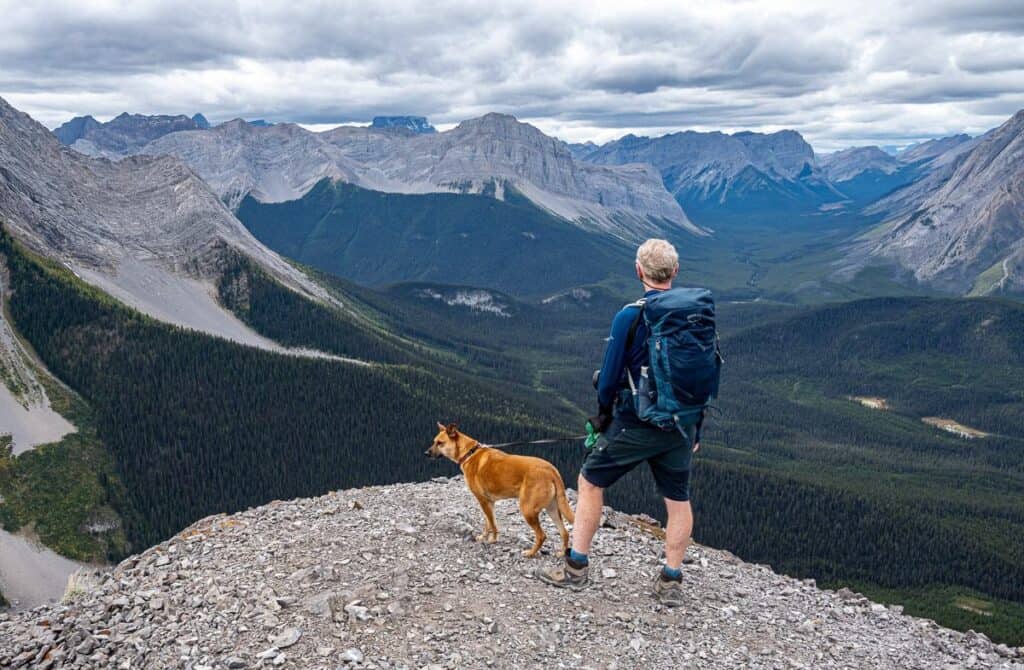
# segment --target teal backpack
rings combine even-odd
[[[626,347],[630,347],[641,318],[648,329],[649,363],[642,368],[639,380],[634,380],[627,369],[627,373],[637,415],[641,420],[666,430],[677,428],[686,437],[685,427],[700,426],[710,401],[717,397],[722,363],[715,318],[715,305],[710,290],[695,288],[674,288],[638,301],[640,313],[630,330]]]

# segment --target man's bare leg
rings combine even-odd
[[[572,549],[579,554],[589,554],[591,543],[599,525],[603,504],[603,489],[592,484],[584,478],[582,474],[578,477],[578,490],[577,503],[572,533]]]
[[[565,559],[556,565],[542,566],[535,571],[535,575],[538,579],[554,586],[578,590],[588,584],[588,560],[586,555],[590,549],[591,543],[599,525],[603,502],[603,489],[588,482],[581,474],[578,481],[578,496],[572,535],[572,547]]]
[[[666,528],[666,543],[665,547],[666,565],[673,570],[679,570],[690,542],[693,525],[693,516],[690,501],[678,501],[665,498],[668,517]]]

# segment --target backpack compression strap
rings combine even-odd
[[[643,317],[643,310],[645,303],[645,299],[641,298],[635,302],[625,306],[630,307],[635,306],[639,307],[638,314],[631,325],[627,337],[625,345],[625,351],[628,352],[634,342],[636,333],[639,325]]]
[[[628,354],[633,344],[639,324],[643,318],[643,310],[645,303],[645,299],[641,298],[635,302],[624,306],[629,307],[635,306],[639,307],[638,314],[632,323],[628,331],[624,349],[624,354]],[[625,369],[628,381],[635,403],[635,398],[637,394],[637,389],[627,362]]]

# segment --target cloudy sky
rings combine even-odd
[[[146,113],[204,113],[214,122],[241,116],[319,126],[367,122],[376,114],[420,113],[442,128],[488,111],[505,111],[570,141],[613,139],[629,132],[653,135],[675,130],[799,130],[819,151],[859,144],[904,144],[932,136],[982,132],[1024,107],[1024,11],[1021,0],[803,2],[581,2],[539,0],[524,2],[307,2],[264,0],[257,2],[28,2],[0,0],[0,95],[51,128],[74,115],[91,114],[103,121],[123,111]]]

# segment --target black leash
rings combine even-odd
[[[489,444],[481,443],[483,447],[492,448],[500,448],[518,446],[549,444],[587,439],[587,435],[580,436],[576,436],[556,438],[543,439],[528,441],[519,441],[494,444]]]

